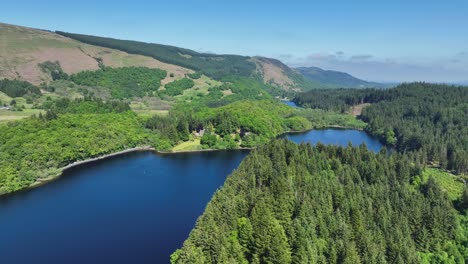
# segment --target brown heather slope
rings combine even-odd
[[[261,74],[265,83],[274,84],[278,86],[285,87],[294,87],[294,82],[286,75],[285,70],[281,65],[274,63],[268,59],[260,57],[254,57],[253,60],[257,65],[257,69]]]
[[[117,50],[85,44],[59,35],[52,32],[40,30],[24,27],[0,23],[0,79],[5,78],[13,79],[16,78],[26,80],[34,84],[50,81],[50,76],[44,74],[38,66],[38,64],[46,61],[58,61],[66,73],[71,74],[86,70],[95,70],[99,69],[96,58],[101,58],[106,66],[114,67],[139,66],[162,69],[168,71],[168,77],[162,81],[163,84],[182,77],[188,73],[192,73],[193,71],[179,66],[168,64],[146,56],[130,54]],[[169,77],[170,72],[174,74],[174,77]]]
[[[256,63],[257,67],[257,71],[263,76],[263,81],[268,84],[274,85],[280,87],[285,90],[301,91],[301,90],[295,82],[295,81],[290,78],[288,73],[292,71],[292,70],[281,62],[277,60],[268,58],[258,57],[253,57],[252,60]]]

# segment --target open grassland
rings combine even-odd
[[[142,117],[149,118],[155,115],[162,116],[167,116],[169,112],[169,110],[150,110],[152,109],[144,110],[140,110],[134,109],[136,110],[132,110],[140,116]]]
[[[155,115],[163,116],[167,115],[172,105],[170,102],[162,100],[158,98],[152,97],[144,97],[142,98],[135,98],[130,104],[130,108],[140,116],[145,117],[151,117]]]
[[[197,150],[201,150],[202,148],[202,146],[200,142],[200,139],[193,139],[179,144],[173,147],[172,150],[173,151],[186,151]]]
[[[17,120],[32,116],[34,114],[38,115],[38,114],[42,112],[42,110],[34,109],[25,109],[21,111],[0,110],[0,125],[2,125],[8,123],[8,122]]]
[[[9,104],[11,102],[12,98],[5,94],[6,93],[0,92],[0,100],[2,107],[4,103],[5,104]]]
[[[193,80],[195,84],[192,88],[185,90],[184,91],[182,95],[176,96],[177,99],[183,101],[190,101],[194,98],[198,97],[199,96],[204,96],[209,94],[209,89],[213,87],[219,86],[223,83],[216,81],[204,75],[203,74],[200,78],[196,79]]]
[[[464,189],[464,184],[460,177],[452,174],[448,172],[435,168],[426,168],[423,173],[423,182],[428,181],[429,177],[433,177],[436,182],[446,191],[451,200],[455,200],[459,198],[462,194]]]

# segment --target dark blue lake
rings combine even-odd
[[[313,130],[301,133],[295,133],[287,134],[280,137],[287,138],[295,143],[308,142],[315,144],[319,142],[325,144],[329,144],[342,146],[346,146],[350,143],[355,146],[362,144],[366,144],[368,149],[377,152],[382,148],[382,145],[377,138],[372,137],[363,131],[348,129],[321,129]]]
[[[285,100],[281,100],[281,102],[292,107],[299,108],[299,106],[295,103],[292,101]]]
[[[61,263],[169,263],[169,256],[176,249],[180,247],[214,193],[224,182],[226,177],[237,167],[249,151],[219,151],[165,155],[158,155],[151,152],[134,152],[79,166],[66,171],[61,178],[38,188],[18,193],[0,198],[0,262],[9,264],[20,263]],[[355,144],[365,143],[376,152],[382,145],[362,131],[326,129],[286,136],[295,142],[306,141],[345,145],[351,140]]]

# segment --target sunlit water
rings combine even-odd
[[[182,244],[215,191],[224,183],[226,177],[237,167],[249,151],[220,151],[166,155],[158,155],[151,152],[135,152],[114,157],[70,169],[59,179],[38,188],[0,198],[0,263],[46,263],[50,264],[77,263],[168,263],[170,254]],[[353,144],[366,143],[370,149],[377,151],[382,147],[379,142],[362,131],[327,129],[289,135],[285,136],[295,142],[308,141],[314,143],[320,141],[326,144],[347,145],[350,140]]]

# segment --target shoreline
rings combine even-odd
[[[43,178],[38,179],[27,187],[14,192],[7,193],[0,195],[0,197],[10,195],[18,192],[27,191],[39,187],[57,179],[63,176],[63,172],[71,168],[79,166],[84,164],[106,159],[124,154],[141,151],[151,151],[155,153],[165,155],[186,153],[205,152],[225,151],[236,150],[252,150],[256,147],[250,148],[224,149],[212,149],[192,150],[170,151],[161,151],[157,150],[153,147],[149,146],[140,146],[119,151],[103,155],[96,157],[74,162],[67,165],[63,167],[58,168],[56,174]]]
[[[89,163],[120,155],[133,152],[142,151],[151,151],[155,153],[165,155],[187,153],[207,152],[224,151],[249,150],[253,150],[257,148],[255,147],[248,148],[244,147],[233,149],[212,149],[190,150],[169,151],[165,151],[157,150],[153,147],[149,146],[140,146],[138,147],[130,148],[96,157],[74,162],[67,165],[63,167],[57,168],[57,173],[56,173],[45,178],[40,178],[35,181],[28,186],[22,189],[12,192],[8,193],[0,194],[0,197],[6,196],[21,192],[30,190],[39,187],[57,179],[63,176],[63,172],[71,168],[88,163]],[[337,126],[327,126],[329,127],[317,128],[313,128],[304,130],[292,131],[287,131],[278,135],[276,138],[283,135],[287,134],[300,133],[305,133],[312,130],[332,128],[361,130],[363,129],[352,128]]]
[[[140,147],[136,147],[120,151],[107,154],[93,158],[91,158],[79,161],[76,161],[58,169],[62,172],[73,167],[92,162],[116,156],[123,154],[128,153],[139,151],[154,151],[156,150],[152,147],[148,146],[144,146]]]
[[[186,150],[168,151],[162,151],[154,150],[156,153],[161,154],[174,154],[187,153],[206,152],[226,151],[245,150],[252,150],[257,148],[255,147],[248,148],[246,147],[239,147],[241,148],[229,149],[208,149],[190,150]]]
[[[362,128],[352,128],[344,126],[336,125],[333,125],[325,127],[322,129],[332,128],[345,129],[343,130],[349,129],[353,130],[364,131],[364,129]]]
[[[142,146],[140,147],[136,147],[123,150],[103,155],[96,157],[74,162],[67,165],[63,167],[57,168],[57,174],[49,176],[45,178],[40,178],[38,179],[27,187],[23,189],[16,191],[19,192],[32,189],[43,185],[59,178],[63,175],[63,172],[69,169],[80,165],[97,161],[116,156],[128,153],[139,151],[155,151],[154,147],[146,146]],[[14,192],[10,192],[12,193],[7,193],[0,196],[16,193]]]

